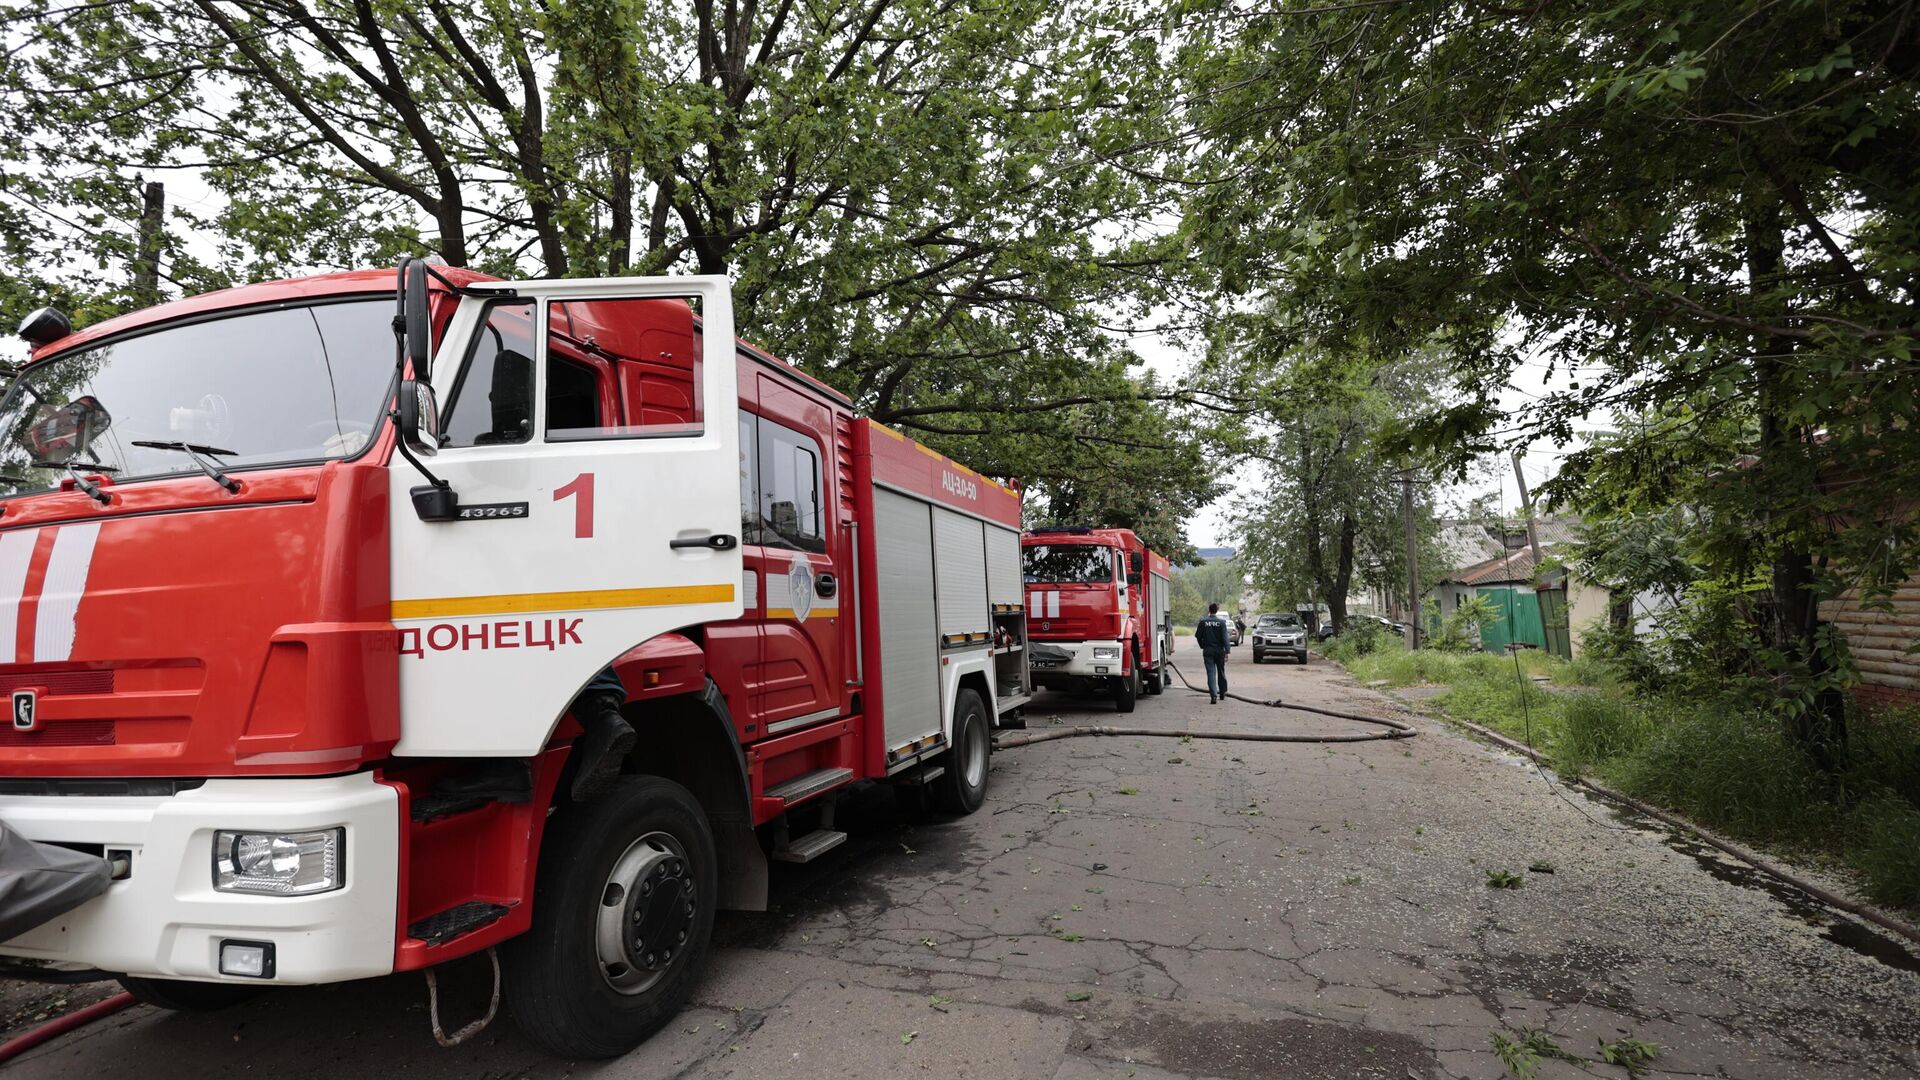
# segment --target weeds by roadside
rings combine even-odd
[[[1610,664],[1595,658],[1566,663],[1537,652],[1521,653],[1519,678],[1511,656],[1482,653],[1409,652],[1388,641],[1383,648],[1342,662],[1363,682],[1384,681],[1388,686],[1437,685],[1447,688],[1434,702],[1449,714],[1528,741],[1564,773],[1595,776],[1601,782],[1741,839],[1844,866],[1858,876],[1862,893],[1878,904],[1910,911],[1920,909],[1920,710],[1861,712],[1849,718],[1850,756],[1842,770],[1822,773],[1788,737],[1777,719],[1738,701],[1640,692]]]

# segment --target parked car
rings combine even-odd
[[[1236,647],[1242,644],[1245,632],[1244,620],[1237,618],[1228,620],[1227,630],[1230,646]]]
[[[1349,626],[1362,620],[1376,625],[1384,632],[1397,637],[1404,637],[1406,630],[1405,624],[1393,621],[1377,615],[1350,615],[1347,620]],[[1337,633],[1332,623],[1328,622],[1316,629],[1312,635],[1314,640],[1323,642],[1335,637]]]
[[[1269,656],[1290,655],[1297,663],[1305,664],[1308,658],[1307,629],[1296,613],[1274,613],[1259,615],[1253,628],[1253,658],[1256,663],[1262,662]]]

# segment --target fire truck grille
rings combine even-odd
[[[116,741],[115,720],[94,720],[53,721],[36,730],[20,731],[9,728],[0,728],[0,747],[59,747],[113,745]]]
[[[9,696],[14,690],[31,687],[36,688],[48,695],[111,694],[115,688],[115,671],[111,669],[36,673],[19,673],[0,675],[0,696]]]

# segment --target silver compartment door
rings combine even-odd
[[[931,506],[886,490],[874,491],[874,533],[877,579],[873,584],[878,602],[880,659],[886,748],[891,749],[941,731],[939,689],[939,632],[936,619]]]
[[[939,632],[942,636],[978,635],[983,644],[990,629],[984,522],[935,506],[933,517]]]

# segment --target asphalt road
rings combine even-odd
[[[1601,1044],[1633,1037],[1658,1046],[1654,1075],[1745,1077],[1914,1076],[1920,1064],[1920,960],[1893,940],[1759,882],[1709,852],[1553,786],[1531,765],[1422,719],[1414,741],[1326,745],[1099,738],[1054,741],[996,755],[988,806],[966,819],[906,817],[883,787],[857,794],[839,818],[853,839],[811,865],[775,867],[773,912],[721,917],[712,969],[686,1013],[645,1047],[614,1063],[570,1063],[543,1058],[504,1021],[454,1051],[433,1045],[419,975],[275,994],[221,1014],[175,1016],[137,1007],[20,1059],[9,1076],[207,1080],[212,1077],[713,1077],[931,1076],[1052,1078],[1497,1077],[1504,1071],[1491,1040],[1537,1028],[1571,1054],[1596,1058]],[[1172,691],[1117,722],[1108,704],[1043,694],[1031,725],[1123,723],[1167,730],[1327,731],[1341,722]],[[1231,668],[1235,691],[1380,714],[1400,708],[1325,662],[1253,666],[1243,648]],[[448,973],[456,1019],[484,1004],[484,962]],[[1628,1075],[1621,1067],[1546,1061],[1539,1076]],[[55,1007],[13,991],[17,1023]],[[1519,875],[1523,888],[1488,888],[1489,870]]]

